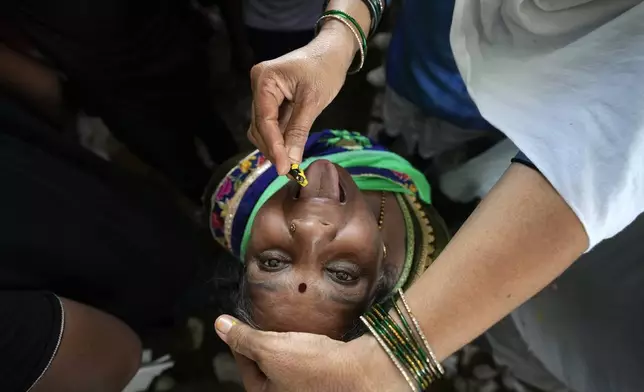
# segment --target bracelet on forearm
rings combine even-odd
[[[374,337],[403,376],[413,392],[419,392],[417,387],[414,383],[410,378],[403,366],[397,358],[390,349],[388,345],[384,342],[378,333],[368,320],[368,316],[364,315],[359,317],[361,320]]]
[[[372,36],[380,22],[380,9],[378,5],[372,0],[361,0],[366,5],[369,10],[370,14],[370,21],[369,36]]]
[[[405,309],[415,328],[417,333],[424,345],[427,351],[431,358],[431,362],[436,371],[441,378],[444,373],[444,369],[440,363],[437,359],[426,338],[417,320],[414,316],[411,310],[401,289],[398,289],[399,295]]]
[[[397,303],[396,299],[392,297],[392,307],[398,316],[400,325],[385,310],[381,305],[375,305],[366,313],[360,319],[370,331],[409,384],[412,391],[424,391],[435,381],[441,378],[444,373],[443,368],[437,360],[426,338],[406,301],[403,292],[399,289],[397,293],[402,305],[404,312]]]
[[[323,13],[321,17],[328,16],[335,16],[340,18],[351,23],[358,32],[360,37],[360,44],[366,52],[367,48],[367,36],[362,28],[358,22],[351,16],[345,12],[338,10],[328,10]]]
[[[386,7],[385,0],[360,0],[365,4],[369,10],[371,19],[369,32],[367,36],[370,37],[374,34],[381,21],[384,12]],[[330,0],[326,0],[323,7],[323,11],[327,9]]]
[[[376,329],[388,344],[397,348],[393,351],[406,366],[416,381],[420,390],[426,390],[436,378],[431,372],[430,368],[428,367],[426,357],[413,340],[412,335],[408,330],[406,335],[392,319],[387,316],[385,310],[376,305],[373,310],[373,314],[378,318],[377,320],[371,319],[378,326]]]
[[[319,32],[322,22],[329,19],[333,19],[338,21],[345,25],[351,31],[358,42],[359,46],[360,59],[356,66],[351,67],[348,72],[350,74],[354,74],[358,72],[363,68],[367,51],[366,37],[362,29],[355,19],[341,11],[331,10],[325,12],[318,20],[316,24],[316,34]]]

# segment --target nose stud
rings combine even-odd
[[[296,231],[296,227],[294,223],[291,223],[289,226],[289,231],[290,233],[294,233]]]

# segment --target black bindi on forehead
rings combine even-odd
[[[307,285],[304,283],[302,283],[298,286],[298,290],[300,293],[304,293],[306,290],[307,289]]]

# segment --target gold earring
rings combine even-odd
[[[289,230],[292,234],[293,233],[296,231],[296,227],[294,223],[291,223],[289,226]]]
[[[386,259],[387,257],[387,248],[386,244],[383,243],[383,259]]]

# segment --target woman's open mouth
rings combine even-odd
[[[346,192],[343,186],[341,181],[338,182],[339,194],[339,200],[341,204],[345,204],[347,199]],[[298,185],[295,189],[295,192],[292,199],[297,200],[300,198],[300,193],[302,189],[302,187]]]
[[[345,203],[347,198],[347,194],[342,182],[338,169],[333,163],[327,160],[322,159],[314,162],[304,171],[309,181],[309,185],[298,190],[299,195],[295,194],[297,198],[304,199],[311,198],[332,200],[341,204]]]

